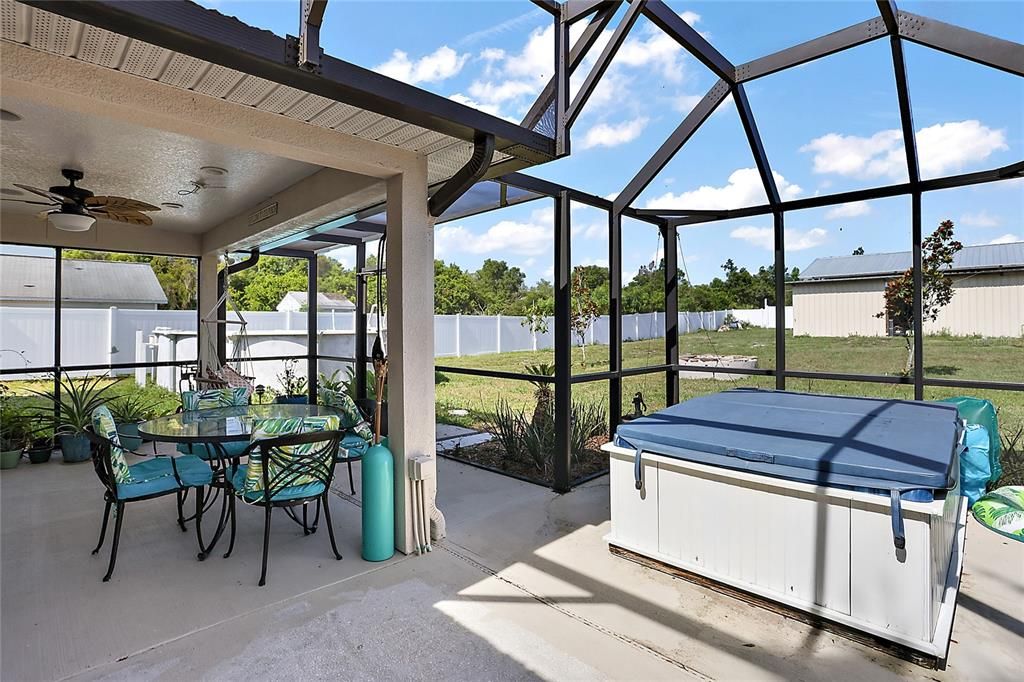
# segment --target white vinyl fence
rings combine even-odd
[[[197,317],[195,311],[170,311],[111,308],[62,308],[61,355],[63,366],[146,362],[193,361],[197,359]],[[452,357],[553,348],[554,318],[547,318],[548,332],[536,333],[523,324],[526,318],[514,316],[436,315],[434,329],[436,357]],[[7,375],[11,378],[30,375],[34,369],[53,365],[54,320],[52,308],[0,307],[0,368],[25,369],[25,375]],[[262,382],[272,384],[279,362],[258,362],[259,357],[306,354],[306,316],[305,312],[242,312],[247,322],[248,352],[244,354],[256,360],[254,371]],[[318,313],[319,353],[350,358],[355,354],[355,312]],[[760,310],[740,310],[679,313],[680,334],[717,329],[730,313],[737,319],[756,326],[774,327],[775,313],[773,306]],[[623,314],[623,340],[630,341],[658,338],[664,336],[665,313]],[[608,316],[601,316],[588,328],[582,340],[587,344],[609,344]],[[152,372],[160,384],[176,390],[176,370],[168,369]],[[229,355],[233,354],[237,328],[229,326]],[[142,381],[147,371],[123,370],[122,374],[135,374]],[[786,307],[786,324],[791,327],[792,307]],[[371,327],[368,346],[374,333]]]

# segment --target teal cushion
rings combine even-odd
[[[347,432],[341,441],[336,459],[337,462],[357,460],[362,458],[369,446],[368,442],[355,433]]]
[[[133,482],[125,484],[117,484],[118,497],[124,501],[179,489],[170,458],[166,457],[155,457],[129,466]],[[189,487],[209,485],[212,479],[212,471],[207,463],[195,456],[186,455],[175,458],[174,462],[183,485]]]
[[[212,445],[203,443],[194,443],[192,444],[180,443],[177,446],[177,451],[183,454],[191,454],[199,457],[205,460],[216,460],[218,456],[216,448]],[[245,451],[249,445],[249,441],[234,441],[221,444],[228,458],[240,457]]]
[[[313,482],[300,485],[285,487],[272,497],[272,501],[283,501],[313,497],[320,495],[324,492],[325,488],[323,484],[318,482]],[[245,489],[248,468],[248,464],[242,464],[235,471],[231,481],[236,493],[245,500],[251,502],[258,502],[263,501],[262,490],[250,491],[242,495],[241,491]]]

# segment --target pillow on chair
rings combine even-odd
[[[324,431],[337,431],[340,427],[340,418],[334,414],[325,416],[266,419],[254,420],[251,434],[251,442],[276,438],[281,436]],[[262,450],[257,448],[250,452],[243,492],[244,494],[263,491],[263,473]],[[286,455],[303,455],[313,450],[319,443],[307,443],[298,445],[281,447],[280,451]],[[289,483],[289,487],[298,486],[317,481],[316,476],[301,474],[294,477]],[[269,463],[268,479],[273,481],[281,465],[273,461]]]
[[[248,405],[250,392],[247,387],[211,389],[197,391],[185,391],[181,395],[183,411],[190,412],[199,410]]]
[[[373,440],[373,431],[352,399],[347,393],[326,389],[318,389],[319,404],[338,409],[343,413],[342,424],[345,429],[355,433],[364,440],[369,441]]]
[[[111,443],[110,456],[115,482],[119,484],[133,483],[133,478],[125,457],[125,452],[120,442],[114,418],[106,405],[100,405],[94,409],[91,416],[94,430],[97,434],[107,439]]]

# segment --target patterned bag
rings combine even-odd
[[[133,478],[125,457],[125,452],[120,442],[114,418],[106,405],[100,405],[92,411],[92,418],[93,428],[96,433],[110,441],[110,458],[116,484],[126,484],[135,482]]]
[[[342,424],[344,429],[355,433],[364,440],[369,441],[373,440],[373,431],[352,399],[347,393],[326,389],[318,389],[319,404],[341,410],[343,415]]]
[[[185,391],[181,395],[183,411],[190,412],[199,410],[249,405],[249,389],[245,387],[235,387],[237,388],[210,389],[199,391]]]
[[[340,429],[340,418],[334,414],[326,416],[264,419],[254,421],[251,434],[251,442],[255,442],[287,435],[325,431],[335,431]],[[249,457],[243,490],[244,494],[257,493],[263,490],[263,470],[262,451],[257,448],[252,451]],[[318,442],[283,447],[278,450],[286,460],[289,455],[305,455],[316,447],[323,447]],[[289,481],[289,486],[298,486],[317,481],[317,477],[307,474],[299,474]],[[269,464],[268,479],[272,482],[287,463],[273,461]]]

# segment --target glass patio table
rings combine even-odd
[[[139,436],[156,442],[204,445],[217,452],[217,457],[209,459],[216,476],[211,484],[213,493],[205,504],[200,500],[196,509],[204,513],[215,504],[217,495],[223,492],[221,508],[216,531],[208,546],[203,543],[201,526],[202,514],[197,511],[195,519],[200,550],[198,557],[201,562],[207,558],[221,536],[228,521],[234,522],[228,511],[229,484],[227,470],[229,460],[237,465],[239,455],[229,455],[224,448],[224,443],[249,442],[254,421],[263,419],[342,415],[338,409],[326,406],[299,404],[271,404],[215,408],[178,413],[143,422],[139,426]],[[311,529],[305,520],[305,507],[300,521],[289,508],[287,514],[307,532],[315,532],[316,520]]]
[[[341,414],[338,409],[321,405],[269,404],[215,408],[174,414],[143,422],[139,426],[139,435],[152,441],[192,444],[218,444],[249,440],[254,420],[261,419],[337,415]]]

